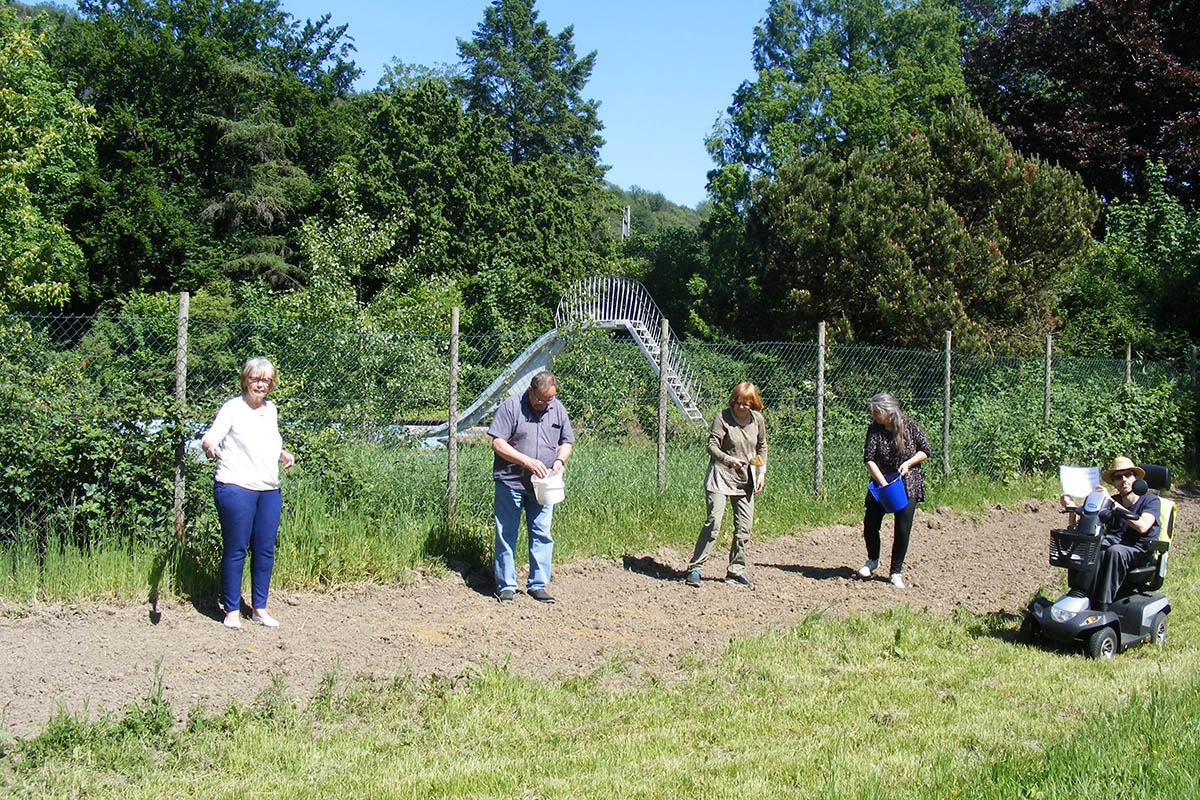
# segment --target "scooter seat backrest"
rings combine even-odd
[[[1160,497],[1160,530],[1158,541],[1161,544],[1169,545],[1172,540],[1176,513],[1176,504],[1174,501]]]
[[[1150,488],[1161,492],[1171,488],[1171,475],[1170,468],[1162,465],[1148,464],[1138,464],[1144,473],[1144,479]]]
[[[1170,545],[1176,516],[1176,502],[1160,497],[1160,532],[1148,561],[1145,566],[1139,569],[1130,570],[1130,577],[1133,583],[1144,583],[1145,587],[1151,591],[1156,591],[1161,588],[1164,582]]]

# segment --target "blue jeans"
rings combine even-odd
[[[222,529],[223,549],[220,574],[222,606],[226,613],[240,609],[242,575],[247,551],[249,549],[253,609],[262,609],[266,607],[270,578],[273,566],[275,541],[281,514],[281,495],[279,490],[255,491],[231,484],[214,482],[214,500]]]
[[[514,552],[519,531],[521,514],[524,509],[528,534],[530,571],[527,583],[527,590],[544,588],[550,579],[553,542],[550,531],[554,505],[542,505],[537,503],[534,495],[496,483],[494,506],[495,533],[494,556],[494,572],[496,591],[516,590]]]

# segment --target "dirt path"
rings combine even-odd
[[[520,593],[513,604],[501,605],[490,596],[490,578],[482,572],[418,578],[407,587],[363,586],[328,594],[273,593],[271,609],[283,624],[275,630],[245,622],[242,631],[224,630],[211,610],[169,600],[155,615],[148,606],[41,607],[26,617],[0,619],[0,730],[23,736],[35,734],[60,704],[73,712],[117,711],[146,697],[159,662],[166,696],[181,719],[195,703],[218,709],[233,699],[249,704],[281,672],[295,695],[307,699],[324,675],[336,669],[345,677],[365,674],[385,679],[398,675],[456,674],[470,665],[505,663],[516,673],[534,676],[578,674],[618,657],[633,665],[630,674],[674,676],[685,654],[705,656],[720,652],[732,638],[793,624],[815,609],[836,613],[871,611],[903,603],[944,613],[959,605],[976,612],[1015,611],[1039,587],[1056,585],[1061,573],[1046,563],[1047,531],[1062,522],[1053,503],[1028,501],[1017,509],[999,508],[968,518],[945,509],[918,512],[904,575],[912,586],[897,591],[883,577],[864,582],[853,575],[865,555],[857,526],[832,526],[750,545],[752,590],[724,584],[724,555],[711,561],[701,589],[688,589],[681,581],[686,555],[668,548],[615,560],[591,559],[557,566],[551,588],[559,603],[544,606]],[[1180,503],[1181,531],[1190,531],[1200,512],[1200,492],[1189,490],[1170,494]],[[890,544],[890,524],[885,520],[884,559]]]

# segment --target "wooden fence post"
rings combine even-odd
[[[181,426],[186,424],[186,386],[189,301],[189,293],[185,291],[179,294],[176,332],[177,336],[175,358],[175,401],[177,418]],[[176,442],[174,488],[174,521],[176,541],[182,542],[185,528],[184,505],[186,491],[185,464],[185,440],[187,432],[181,428],[177,433]]]
[[[817,364],[815,414],[814,449],[814,492],[819,498],[823,487],[823,427],[825,380],[825,322],[818,322],[817,333]]]
[[[664,317],[661,321],[659,340],[659,386],[658,409],[657,442],[657,487],[660,494],[665,491],[665,484],[666,468],[665,463],[668,393],[669,344],[670,328],[668,320]]]
[[[952,334],[951,330],[946,330],[944,340],[944,379],[942,436],[943,442],[943,475],[950,475],[950,432],[951,398],[951,368]]]
[[[447,529],[452,533],[455,527],[456,507],[457,461],[457,409],[459,354],[459,307],[452,307],[450,325],[449,361],[447,465]]]

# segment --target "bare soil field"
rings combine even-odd
[[[699,590],[682,582],[688,554],[666,548],[613,560],[596,558],[556,565],[550,589],[559,602],[545,606],[520,593],[512,604],[499,604],[492,596],[490,573],[477,569],[417,576],[405,586],[354,586],[328,593],[272,592],[269,607],[282,626],[271,630],[244,619],[241,631],[222,627],[215,603],[169,599],[159,604],[44,606],[0,619],[0,730],[23,737],[37,733],[58,707],[95,717],[143,700],[152,688],[156,667],[179,720],[197,703],[216,710],[235,700],[249,705],[280,674],[293,695],[307,700],[325,675],[336,670],[343,677],[451,676],[490,663],[530,677],[585,674],[615,659],[627,665],[627,680],[676,676],[684,657],[717,655],[735,638],[792,625],[814,611],[837,614],[870,612],[904,604],[942,614],[960,607],[979,613],[1016,613],[1038,589],[1056,587],[1062,573],[1047,564],[1048,530],[1063,524],[1056,503],[1040,499],[964,517],[947,509],[918,509],[904,575],[909,588],[892,588],[885,573],[864,581],[853,573],[866,556],[859,526],[837,525],[751,543],[749,572],[754,588],[724,584],[724,551],[714,554]],[[1197,487],[1185,487],[1167,494],[1180,504],[1176,551],[1187,549],[1200,505]],[[891,522],[885,519],[883,565],[886,571]]]

